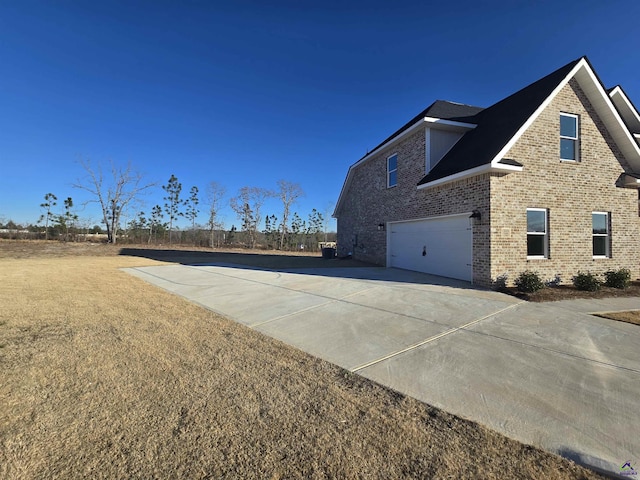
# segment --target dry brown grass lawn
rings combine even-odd
[[[633,310],[631,311],[617,312],[601,313],[597,314],[597,316],[633,324],[640,325],[640,310]]]
[[[21,479],[64,478],[470,478],[496,479],[501,478],[559,479],[599,478],[593,473],[559,457],[518,443],[487,429],[401,395],[285,345],[149,285],[117,269],[124,267],[157,264],[155,260],[114,254],[99,245],[87,256],[64,256],[60,253],[23,255],[0,254],[2,285],[0,292],[0,478]],[[0,242],[0,251],[10,248]]]

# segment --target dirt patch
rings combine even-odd
[[[38,257],[0,258],[3,280],[0,301],[0,478],[24,479],[59,478],[481,478],[580,479],[601,477],[564,459],[514,441],[477,424],[459,418],[405,396],[269,338],[143,282],[118,268],[161,264],[143,256],[127,256],[118,254],[72,256],[47,253]]]
[[[519,292],[516,287],[508,287],[500,289],[499,291],[515,296],[524,300],[535,302],[546,302],[577,299],[592,299],[612,297],[640,297],[640,281],[635,281],[626,289],[619,289],[603,286],[597,292],[582,291],[577,289],[572,285],[564,285],[547,287],[534,293],[527,293]]]
[[[601,317],[633,324],[640,325],[640,310],[632,310],[634,311],[615,312],[599,313],[594,315]]]

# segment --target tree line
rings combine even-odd
[[[142,176],[132,168],[130,163],[123,169],[112,163],[107,175],[100,164],[94,165],[87,160],[80,160],[85,175],[72,186],[89,194],[89,202],[99,206],[106,241],[110,243],[188,243],[198,246],[219,247],[224,245],[285,250],[303,249],[316,250],[320,241],[335,241],[335,233],[327,231],[327,217],[314,208],[305,220],[293,209],[304,193],[300,184],[279,179],[274,190],[246,185],[233,196],[227,199],[226,187],[214,181],[208,183],[204,199],[197,186],[192,186],[185,194],[178,178],[174,173],[162,187],[164,194],[162,204],[156,204],[148,212],[135,208],[141,204],[141,195],[158,184],[145,182]],[[72,197],[67,197],[57,209],[58,196],[48,192],[40,206],[42,214],[36,226],[31,225],[25,230],[5,228],[10,231],[34,231],[44,234],[44,239],[76,240],[83,234],[95,233],[99,226],[80,225]],[[234,224],[226,231],[220,219],[220,212],[228,203],[238,219],[238,227]],[[266,200],[278,198],[281,205],[280,211],[264,214],[263,210]],[[190,226],[185,230],[178,229],[177,223],[183,217]],[[200,212],[207,214],[205,224],[196,224]]]
[[[243,186],[236,195],[228,199],[229,205],[236,215],[239,223],[239,229],[233,224],[227,232],[219,220],[221,208],[225,202],[226,188],[214,181],[209,183],[206,194],[206,202],[202,203],[200,199],[200,192],[197,186],[192,186],[185,198],[181,197],[183,188],[176,175],[172,174],[166,185],[161,186],[165,193],[163,205],[155,205],[148,216],[143,210],[127,225],[127,236],[138,241],[157,242],[159,238],[170,243],[186,241],[198,246],[218,247],[226,245],[285,250],[304,249],[317,250],[319,242],[327,240],[329,236],[323,214],[314,208],[305,221],[295,212],[291,213],[291,209],[305,193],[299,184],[283,180],[277,181],[277,189],[272,190],[259,187]],[[274,213],[263,216],[263,207],[268,198],[277,198],[281,201],[282,207],[280,221]],[[175,231],[175,222],[182,217],[186,219],[191,227],[186,231]],[[207,221],[204,225],[197,225],[196,221],[202,205],[206,209]]]

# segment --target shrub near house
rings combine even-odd
[[[606,286],[620,289],[624,289],[628,288],[631,282],[631,274],[629,269],[624,268],[617,271],[608,271],[604,273],[605,279],[605,284]]]

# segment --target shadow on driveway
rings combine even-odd
[[[325,259],[319,256],[284,254],[233,252],[144,248],[122,248],[119,255],[139,257],[191,266],[221,266],[239,269],[280,272],[329,277],[384,281],[398,283],[418,284],[448,287],[471,290],[487,290],[465,281],[417,272],[382,267],[353,259]]]
[[[275,270],[305,268],[367,267],[371,267],[375,265],[352,259],[323,259],[319,252],[316,256],[304,255],[251,252],[239,252],[219,251],[144,248],[121,248],[120,255],[141,257],[161,261],[191,265],[216,264],[220,263],[229,264],[235,264],[264,269],[271,269]]]

